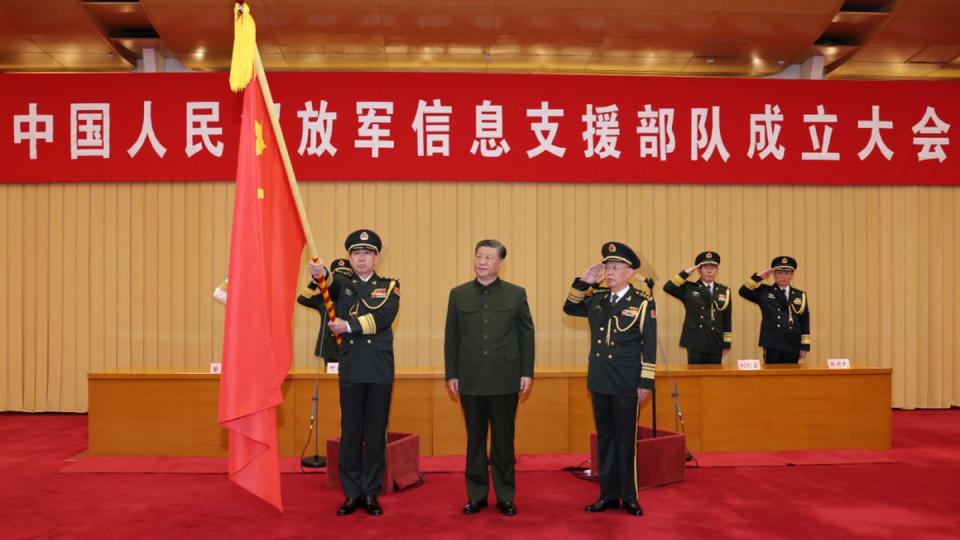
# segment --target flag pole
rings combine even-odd
[[[319,260],[319,253],[316,247],[299,190],[292,164],[283,135],[263,66],[258,47],[254,44],[254,63],[258,82],[277,142],[292,196],[293,196],[311,259],[315,262]],[[319,287],[329,322],[337,318],[326,280],[322,277],[318,281]],[[336,345],[338,350],[342,348],[342,337],[338,334],[334,335]]]
[[[255,55],[254,60],[257,77],[277,142],[289,185],[294,199],[307,244],[311,259],[315,261],[319,259],[319,253],[316,247],[310,226],[306,216],[306,212],[301,198],[292,164],[276,112],[275,107],[262,63],[258,47],[255,47]]]

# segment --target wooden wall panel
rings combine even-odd
[[[658,289],[703,249],[715,249],[724,257],[719,279],[736,289],[750,273],[764,269],[772,257],[785,252],[800,259],[795,285],[809,291],[813,317],[812,365],[823,365],[828,357],[850,357],[856,366],[893,367],[892,403],[898,407],[945,407],[960,404],[960,341],[955,336],[958,320],[950,307],[960,301],[960,290],[948,274],[958,261],[960,190],[948,187],[897,187],[617,185],[457,182],[312,182],[301,185],[320,253],[328,261],[343,255],[343,238],[353,229],[370,226],[385,238],[380,273],[402,280],[402,310],[395,326],[398,369],[405,372],[442,370],[443,320],[450,287],[471,279],[472,247],[480,238],[497,237],[509,247],[503,277],[526,287],[537,331],[538,370],[576,370],[585,368],[586,329],[583,321],[564,316],[560,309],[571,279],[597,258],[600,245],[611,238],[629,243],[643,255],[642,274],[656,278],[662,362],[684,363],[686,354],[678,346],[682,305]],[[171,184],[1,185],[0,291],[6,303],[0,313],[0,410],[82,411],[87,409],[85,374],[90,370],[143,370],[206,371],[210,362],[220,360],[224,309],[209,296],[227,272],[233,197],[230,182]],[[724,361],[757,357],[758,309],[734,297],[734,347]],[[319,318],[316,312],[297,306],[294,315],[294,368],[308,371],[317,365],[312,356]]]

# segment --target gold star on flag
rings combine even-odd
[[[261,123],[259,121],[255,121],[256,150],[256,155],[258,156],[262,154],[266,146],[263,140],[262,127]]]

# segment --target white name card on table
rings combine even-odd
[[[326,367],[325,372],[328,374],[338,374],[339,363],[337,362],[330,362],[326,364]]]
[[[212,362],[210,365],[210,369],[209,373],[214,374],[219,374],[221,373],[222,365],[220,362]]]
[[[760,370],[762,367],[761,361],[758,359],[741,359],[737,361],[737,370]]]
[[[851,364],[849,358],[835,359],[831,358],[827,360],[827,365],[828,369],[851,369]]]

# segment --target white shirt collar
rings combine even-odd
[[[616,292],[612,293],[612,296],[615,296],[618,300],[624,296],[628,291],[630,286],[628,285],[626,286],[625,286],[620,290]]]

